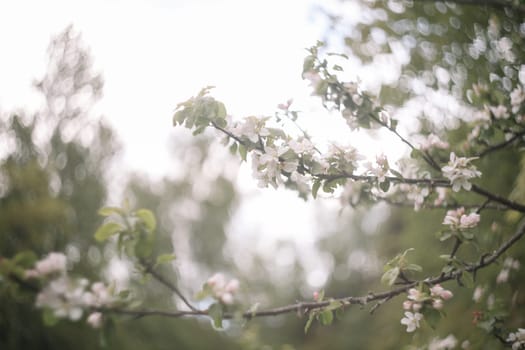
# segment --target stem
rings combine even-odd
[[[373,301],[377,301],[380,305],[393,298],[408,291],[422,282],[428,285],[433,285],[453,280],[460,280],[462,273],[473,273],[493,263],[505,252],[517,242],[525,235],[525,221],[523,221],[515,233],[497,249],[490,254],[483,256],[478,263],[468,266],[463,270],[455,270],[447,274],[443,274],[436,277],[429,277],[421,281],[415,281],[411,283],[395,289],[378,293],[370,293],[364,296],[351,296],[319,302],[300,302],[280,307],[258,311],[248,311],[241,314],[243,318],[248,319],[259,317],[273,316],[293,312],[297,312],[303,314],[311,310],[322,308],[327,306],[333,302],[339,302],[344,305],[358,304],[363,306]],[[138,317],[153,316],[153,315],[170,317],[199,316],[208,315],[207,311],[196,310],[190,311],[177,311],[173,312],[162,310],[132,310],[116,308],[98,308],[97,311],[118,314],[129,315]],[[224,313],[223,319],[230,319],[236,316],[232,313]],[[379,306],[374,306],[371,310],[375,310]]]
[[[162,284],[175,294],[182,300],[184,304],[194,312],[203,312],[196,308],[189,302],[175,285],[163,277],[163,276],[153,269],[151,265],[141,260],[141,265],[145,268],[146,272],[153,276],[156,280]]]

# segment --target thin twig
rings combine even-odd
[[[166,279],[160,274],[156,271],[153,268],[150,264],[145,262],[146,261],[141,261],[142,266],[145,268],[146,272],[153,276],[156,280],[162,284],[179,297],[187,307],[188,307],[194,312],[202,312],[194,307],[180,291],[177,286],[172,283]]]
[[[408,291],[422,282],[428,285],[433,285],[453,280],[459,281],[463,273],[473,273],[493,263],[504,253],[525,235],[525,221],[520,224],[517,231],[506,241],[490,254],[484,256],[478,263],[466,266],[464,270],[455,270],[446,274],[442,274],[436,277],[430,277],[420,281],[416,281],[398,288],[379,293],[368,293],[367,295],[358,297],[352,296],[318,302],[300,302],[293,304],[265,310],[257,311],[248,311],[241,314],[242,318],[248,319],[259,317],[273,316],[293,312],[299,312],[303,314],[308,311],[325,307],[334,302],[339,302],[343,305],[350,305],[355,304],[362,305],[366,305],[371,302],[378,301],[382,303]],[[157,315],[170,317],[199,316],[208,315],[207,310],[183,311],[176,311],[172,312],[163,310],[133,310],[117,308],[99,308],[98,311],[119,314],[141,317]],[[224,319],[230,319],[238,316],[233,313],[226,312],[223,316]]]

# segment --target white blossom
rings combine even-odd
[[[454,335],[450,334],[445,338],[441,339],[437,338],[431,339],[433,340],[429,343],[428,350],[447,350],[454,349],[457,345],[458,342]]]
[[[449,148],[449,146],[448,142],[443,141],[436,135],[432,133],[431,132],[424,140],[420,142],[419,147],[423,151],[432,149],[433,148],[445,149]]]
[[[251,117],[247,117],[241,122],[236,123],[233,127],[229,128],[229,131],[234,135],[241,138],[244,137],[248,138],[251,142],[256,143],[258,142],[260,136],[266,136],[270,135],[269,130],[265,126],[265,119],[249,116]]]
[[[496,119],[505,119],[509,118],[509,114],[507,109],[506,107],[502,105],[499,105],[495,107],[491,106],[489,108],[492,113]]]
[[[449,225],[451,229],[455,231],[468,229],[476,227],[480,220],[480,215],[476,213],[471,213],[467,215],[465,213],[465,208],[461,207],[455,210],[451,210],[447,211],[446,215],[443,221],[443,225]]]
[[[519,84],[510,94],[511,104],[513,113],[517,113],[520,109],[521,105],[525,100],[525,93],[522,88]]]
[[[234,295],[238,290],[240,285],[238,279],[233,279],[227,282],[223,274],[219,273],[216,273],[208,279],[206,283],[210,287],[212,292],[212,296],[223,303],[228,305],[233,304],[234,300]]]
[[[69,319],[75,321],[82,317],[83,309],[84,305],[83,300],[84,291],[87,284],[87,280],[78,280],[74,281],[66,276],[62,276],[48,283],[37,296],[36,303],[36,307],[42,308],[46,307],[52,309],[56,317]]]
[[[100,328],[102,324],[103,317],[102,313],[98,312],[93,312],[87,317],[86,321],[91,327],[96,328]]]
[[[310,178],[307,176],[301,174],[296,171],[293,171],[290,177],[290,178],[296,185],[298,190],[302,193],[306,193],[310,192]]]
[[[430,288],[431,296],[442,298],[444,300],[448,300],[453,297],[452,291],[444,289],[440,284],[437,284]]]
[[[521,349],[525,349],[525,328],[518,328],[517,332],[511,333],[509,333],[509,337],[505,340],[512,343],[512,349],[515,350]]]
[[[288,151],[288,147],[277,147],[267,146],[264,153],[258,150],[257,150],[252,153],[252,162],[253,176],[259,180],[259,187],[267,187],[269,183],[276,188],[278,185],[283,183],[281,172],[282,171],[289,173],[294,172],[297,168],[298,164],[298,160],[282,161],[278,158]]]
[[[37,262],[34,269],[28,270],[26,272],[26,277],[40,277],[49,275],[53,273],[65,273],[67,264],[66,256],[62,253],[52,252],[42,259]]]
[[[311,141],[306,138],[303,138],[299,140],[289,140],[288,145],[292,151],[296,153],[298,155],[309,154],[313,151],[314,147]]]
[[[469,181],[470,179],[481,176],[481,172],[478,171],[474,165],[468,164],[475,158],[457,157],[454,152],[450,152],[450,160],[448,164],[441,169],[445,177],[449,179],[452,185],[452,190],[457,193],[462,187],[466,190],[470,190],[472,188],[472,184]]]
[[[401,324],[406,325],[407,327],[406,331],[409,333],[413,332],[418,328],[420,327],[420,321],[422,320],[423,316],[422,314],[417,312],[413,313],[409,311],[404,312],[405,317],[401,319]]]

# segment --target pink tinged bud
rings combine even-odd
[[[403,302],[403,309],[406,310],[410,310],[412,308],[413,302],[408,300]]]
[[[30,269],[25,271],[24,275],[26,279],[32,278],[36,278],[40,276],[39,272],[38,271],[34,269]]]
[[[316,302],[319,298],[319,292],[317,291],[316,290],[313,294],[313,298]]]
[[[220,300],[225,304],[229,305],[233,304],[234,299],[232,294],[227,292],[228,293],[225,293],[220,296]]]
[[[453,293],[451,291],[447,290],[443,290],[440,295],[441,298],[445,300],[448,300],[452,298],[453,297]]]
[[[422,304],[420,303],[413,303],[412,307],[413,311],[417,312],[421,310],[422,306]]]
[[[102,314],[99,312],[94,312],[90,314],[87,319],[87,322],[91,327],[96,328],[100,328],[102,324],[102,319],[103,321]]]
[[[432,307],[437,310],[441,310],[443,307],[443,303],[442,299],[434,299],[432,303]]]
[[[508,281],[509,275],[509,270],[507,269],[502,269],[498,275],[496,279],[496,281],[498,284],[505,283]]]
[[[233,279],[229,281],[225,288],[225,289],[227,292],[234,293],[238,291],[240,285],[238,280],[237,279]]]

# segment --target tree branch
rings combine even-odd
[[[155,278],[155,279],[166,287],[180,298],[186,306],[192,310],[193,312],[200,313],[201,311],[194,307],[186,298],[175,285],[166,279],[160,274],[153,269],[152,265],[142,260],[140,262],[145,269],[145,271]]]
[[[300,302],[293,304],[265,310],[257,311],[247,311],[239,315],[245,319],[249,319],[259,317],[274,316],[293,312],[297,312],[303,314],[311,310],[322,308],[327,306],[334,302],[339,302],[343,305],[366,305],[373,301],[378,301],[379,305],[413,288],[422,282],[428,285],[434,285],[452,280],[456,280],[460,279],[463,273],[473,273],[493,263],[504,253],[525,235],[525,221],[522,221],[517,230],[511,237],[490,254],[483,256],[478,263],[467,266],[464,270],[455,270],[437,277],[430,277],[420,281],[416,281],[398,288],[378,293],[370,293],[364,296],[351,296],[340,298],[327,300],[320,302]],[[208,310],[177,311],[153,310],[136,310],[117,308],[96,308],[95,310],[105,313],[109,313],[134,316],[136,317],[155,316],[177,317],[192,316],[208,316]],[[231,319],[239,316],[234,313],[228,312],[223,315],[223,319]],[[379,306],[374,306],[371,310],[375,310]]]

